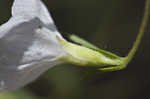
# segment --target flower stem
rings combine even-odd
[[[142,38],[144,35],[145,30],[148,23],[148,20],[150,16],[149,17],[150,13],[150,0],[146,0],[145,6],[145,10],[143,19],[140,27],[139,32],[137,36],[136,40],[132,48],[126,58],[126,64],[124,65],[126,65],[131,61],[137,50],[141,42]]]
[[[141,25],[139,29],[139,32],[136,38],[136,40],[134,44],[133,45],[133,46],[128,54],[124,59],[122,65],[116,67],[112,67],[100,69],[98,70],[107,71],[111,71],[120,70],[126,67],[130,61],[131,61],[135,54],[141,42],[142,38],[144,35],[145,30],[148,23],[148,20],[150,16],[149,17],[150,13],[150,0],[146,0],[145,5],[145,9],[144,14]]]

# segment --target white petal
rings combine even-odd
[[[13,7],[13,15],[8,22],[0,26],[0,89],[1,91],[15,89],[23,86],[34,80],[39,76],[45,71],[46,71],[53,66],[57,64],[62,63],[57,59],[60,57],[66,55],[66,54],[62,47],[59,43],[56,38],[56,36],[59,36],[62,40],[63,38],[62,37],[57,30],[47,10],[43,4],[40,0],[15,0]]]
[[[41,0],[14,0],[13,6],[12,9],[12,15],[14,18],[18,18],[19,16],[19,19],[24,20],[28,20],[26,21],[33,19],[33,18],[37,18],[42,22],[42,26],[45,25],[43,26],[48,26],[46,27],[53,31],[57,31],[57,29],[50,14],[49,13],[46,7],[42,2]],[[57,32],[53,32],[56,34],[54,35],[58,35],[58,36],[63,39],[61,35]]]
[[[57,56],[62,56],[64,55],[64,51],[60,44],[59,43],[56,38],[56,35],[53,35],[56,33],[53,33],[58,31],[51,31],[48,29],[44,27],[42,28],[40,28],[35,30],[36,34],[34,36],[35,38],[32,44],[28,49],[28,50],[24,52],[24,55],[22,61],[24,63],[28,63],[29,61],[40,60],[44,58],[50,58],[48,59],[55,58],[56,56],[59,57]]]
[[[53,31],[46,27],[41,27],[42,22],[37,18],[32,19],[27,21],[28,20],[22,20],[18,18],[12,18],[6,23],[0,27],[0,83],[0,90],[4,90],[15,89],[21,87],[37,78],[40,74],[47,70],[56,64],[60,63],[59,59],[54,61],[53,60],[64,55],[65,53],[61,46],[56,39],[56,35],[59,33],[57,31]]]
[[[34,17],[38,17],[43,23],[48,24],[53,24],[53,21],[47,9],[43,3],[39,0],[14,0],[13,6],[12,9],[12,16],[15,17],[21,16],[27,19],[30,19]]]
[[[22,22],[25,22],[28,21],[21,18],[20,20],[19,16],[16,20],[16,18],[10,18],[9,21],[4,24],[0,26],[0,38],[1,38],[8,33],[9,33],[9,31],[15,27],[19,26]]]
[[[23,67],[26,67],[21,69],[23,70],[19,70],[12,68],[1,68],[0,71],[0,82],[3,82],[1,83],[0,84],[0,91],[7,91],[14,90],[18,88],[22,87],[38,78],[43,72],[47,71],[47,70],[55,65],[60,64],[58,63],[61,63],[56,60],[51,60],[53,61],[48,60],[44,60],[46,61],[35,62],[28,64],[24,64],[27,65]],[[21,66],[23,66],[22,64]]]

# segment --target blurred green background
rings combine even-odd
[[[146,32],[141,45],[139,49],[134,58],[127,68],[121,71],[102,73],[98,72],[83,79],[83,74],[92,69],[90,69],[81,67],[73,65],[67,64],[56,66],[45,73],[37,80],[21,89],[16,90],[18,91],[10,92],[0,93],[0,99],[149,99],[150,97],[149,93],[150,89],[150,77],[149,79],[150,71],[150,67],[149,62],[150,52],[150,25],[147,26]],[[144,4],[145,0],[43,0],[47,6],[59,30],[62,34],[67,33],[72,33],[76,34],[101,48],[115,53],[121,56],[125,56],[131,48],[136,36],[137,35],[143,13]],[[13,0],[0,0],[0,24],[2,24],[8,20],[11,15],[11,7]]]

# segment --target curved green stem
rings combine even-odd
[[[136,40],[132,48],[129,53],[124,59],[124,60],[123,64],[117,67],[114,67],[99,69],[105,71],[109,71],[120,70],[126,67],[129,62],[131,61],[135,54],[140,44],[145,31],[148,21],[148,20],[150,16],[149,17],[150,13],[150,0],[146,0],[145,7],[144,16],[142,20],[141,26],[140,27],[139,32],[136,38]]]
[[[148,20],[150,16],[149,17],[150,13],[150,0],[146,0],[145,9],[143,20],[141,26],[139,30],[139,33],[133,46],[131,50],[127,56],[126,59],[127,57],[126,62],[129,63],[131,61],[137,50],[141,42],[142,38],[144,35],[145,30],[148,23]]]

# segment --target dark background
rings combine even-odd
[[[145,35],[139,49],[134,58],[130,63],[126,69],[120,71],[103,73],[97,72],[85,78],[82,76],[85,72],[89,71],[89,69],[67,64],[56,66],[45,73],[39,79],[23,88],[13,92],[4,93],[0,93],[0,99],[149,99],[150,97],[149,93],[150,89],[150,77],[149,79],[150,71],[149,59],[150,55],[149,52],[150,48],[149,43],[150,45],[149,31],[150,33],[150,26],[149,24],[146,30]],[[59,30],[62,34],[67,33],[73,33],[87,40],[101,48],[115,53],[121,56],[125,56],[129,51],[133,43],[138,32],[141,21],[143,15],[144,5],[145,0],[43,0],[47,6]],[[4,23],[8,20],[11,15],[11,10],[10,10],[13,0],[0,0],[0,24]]]

